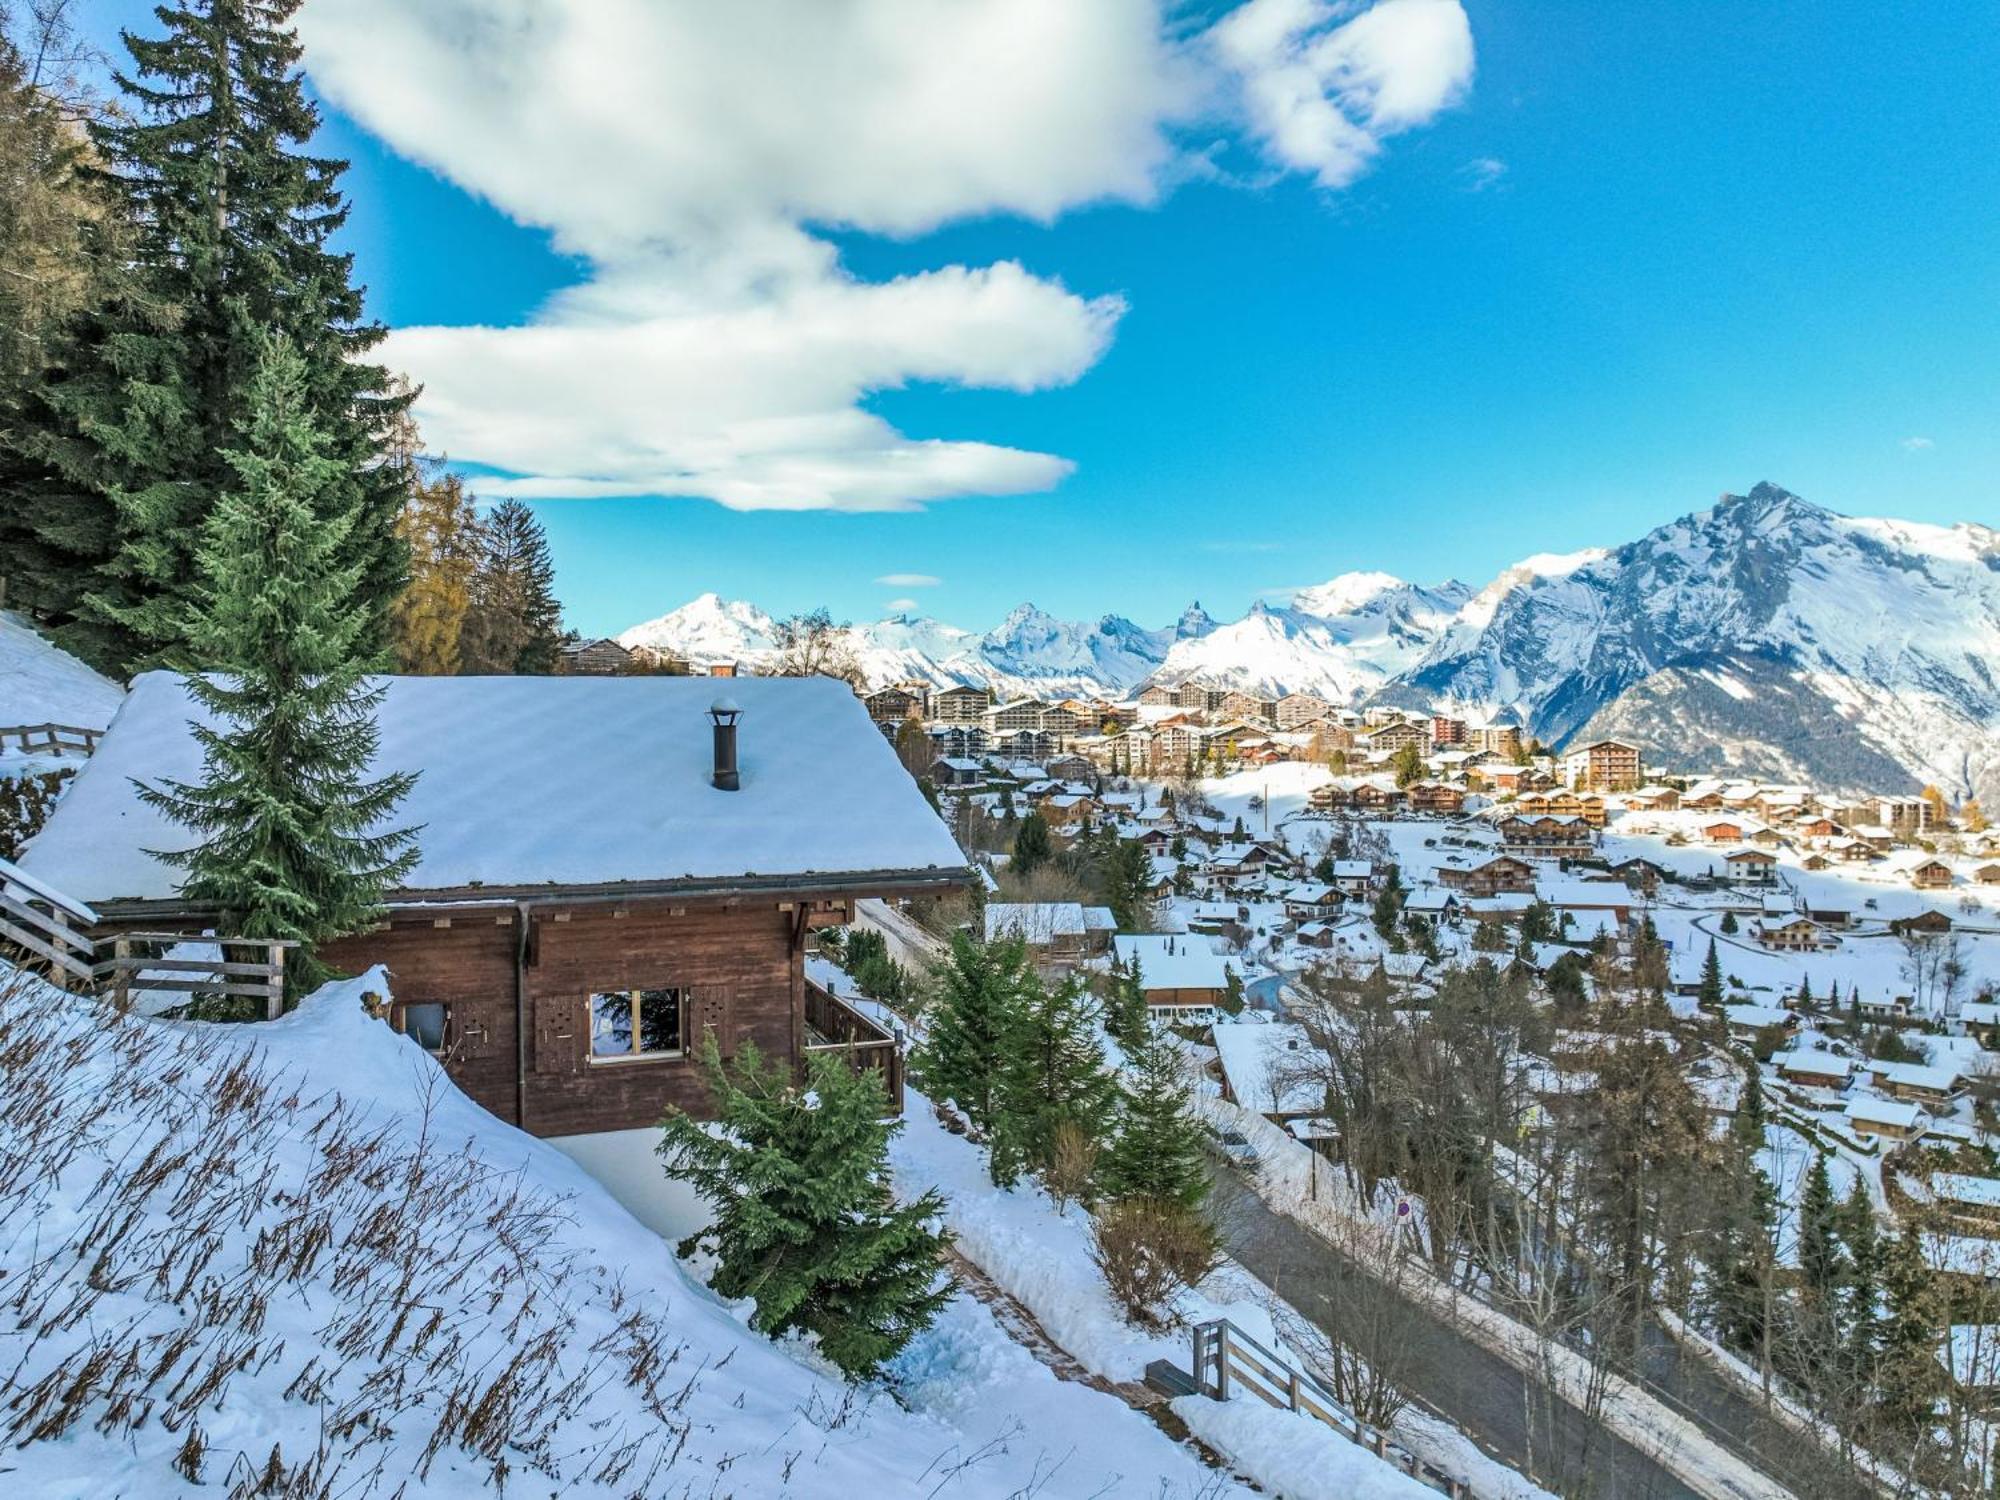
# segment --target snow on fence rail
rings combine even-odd
[[[1402,1469],[1413,1479],[1455,1500],[1460,1500],[1471,1492],[1457,1479],[1432,1466],[1390,1441],[1385,1433],[1348,1412],[1318,1379],[1276,1354],[1225,1318],[1196,1325],[1192,1331],[1193,1379],[1197,1392],[1225,1402],[1238,1386],[1272,1406],[1309,1416],[1381,1459]]]
[[[50,722],[41,724],[0,726],[0,751],[5,751],[10,741],[17,742],[26,754],[47,754],[59,757],[71,752],[87,757],[93,753],[104,730]]]

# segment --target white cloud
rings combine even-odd
[[[873,580],[879,585],[894,588],[922,588],[937,587],[942,583],[942,579],[934,575],[904,572],[885,574]]]
[[[914,612],[921,608],[919,601],[913,598],[904,597],[887,601],[884,607],[886,612],[890,614],[898,614]]]
[[[1478,157],[1467,162],[1460,170],[1460,175],[1468,192],[1478,193],[1499,185],[1508,171],[1507,162],[1493,157]]]
[[[1330,0],[1249,0],[1220,21],[1210,34],[1222,65],[1239,79],[1248,124],[1278,165],[1310,173],[1327,189],[1346,187],[1373,164],[1385,138],[1426,123],[1464,96],[1475,70],[1470,22],[1458,0],[1385,0],[1363,9]]]
[[[1933,439],[1927,436],[1909,436],[1901,440],[1900,445],[1904,450],[1913,452],[1929,450],[1935,446]]]
[[[1470,78],[1470,42],[1456,0],[1384,0],[1338,24],[1316,0],[1249,0],[1216,31],[1270,40],[1255,56],[1187,37],[1162,0],[496,0],[311,0],[299,19],[309,70],[324,95],[391,146],[588,260],[591,275],[520,326],[399,328],[380,353],[425,386],[418,413],[432,447],[512,476],[481,489],[537,497],[701,495],[735,508],[902,510],[948,496],[1042,491],[1071,471],[1066,458],[969,439],[907,436],[864,406],[869,395],[915,383],[1030,393],[1077,380],[1104,354],[1124,306],[1115,295],[1082,295],[1016,264],[938,267],[883,283],[857,280],[841,266],[826,229],[911,237],[950,222],[996,213],[1045,221],[1094,201],[1148,204],[1189,169],[1179,134],[1218,109],[1242,111],[1274,160],[1337,186],[1312,144],[1267,129],[1275,72],[1301,112],[1332,110],[1365,145],[1436,114]]]

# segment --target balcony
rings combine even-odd
[[[891,1115],[901,1115],[905,1064],[901,1042],[897,1036],[852,1005],[809,980],[805,984],[806,1054],[842,1053],[856,1074],[870,1070],[880,1075]]]

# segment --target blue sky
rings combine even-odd
[[[899,513],[731,508],[702,498],[540,499],[571,623],[607,633],[712,589],[784,611],[826,603],[841,617],[874,618],[893,597],[976,628],[1025,598],[1063,615],[1115,611],[1160,624],[1197,596],[1216,614],[1237,614],[1258,594],[1361,568],[1481,582],[1521,555],[1614,542],[1767,477],[1837,510],[2000,523],[2000,34],[1989,6],[1468,3],[1477,74],[1452,102],[1383,139],[1367,170],[1334,191],[1256,147],[1254,123],[1219,107],[1172,126],[1174,156],[1140,204],[1079,188],[1053,213],[917,209],[918,229],[883,234],[877,205],[813,234],[863,284],[1010,260],[1081,299],[1124,299],[1101,354],[1049,353],[1029,392],[926,382],[867,393],[861,405],[912,439],[963,439],[1070,460],[1075,470],[1047,493],[941,498]],[[351,246],[375,314],[393,326],[508,327],[533,320],[608,263],[656,275],[619,237],[647,229],[475,155],[432,152],[417,104],[355,82],[392,42],[337,33],[308,25],[308,65],[332,99],[325,146],[353,158]],[[91,22],[104,29],[142,9],[100,1]],[[942,580],[918,590],[874,582],[904,572]],[[865,196],[868,161],[850,163]]]

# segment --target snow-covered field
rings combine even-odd
[[[122,688],[50,643],[17,616],[0,610],[0,727],[52,723],[99,730],[108,724],[124,698]],[[0,761],[16,762],[24,758],[18,749],[0,745]]]

